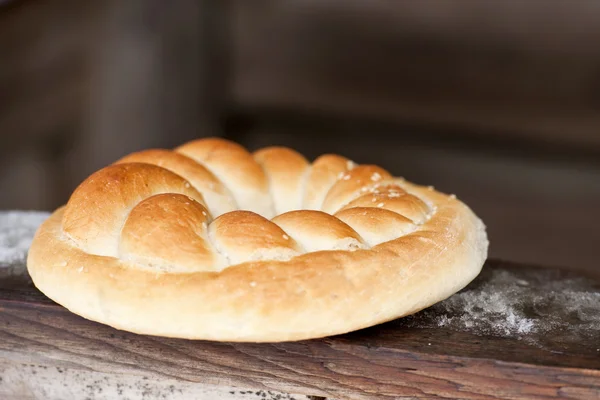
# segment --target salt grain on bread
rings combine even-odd
[[[298,340],[344,333],[414,313],[444,299],[466,286],[480,271],[487,254],[488,244],[484,225],[467,206],[455,198],[394,177],[376,165],[356,165],[342,156],[325,155],[311,163],[291,149],[276,147],[264,149],[252,154],[237,144],[219,138],[195,140],[172,151],[158,150],[135,153],[93,174],[76,189],[66,206],[59,208],[38,230],[28,256],[28,269],[36,286],[53,300],[86,318],[136,333],[196,339],[257,342]]]

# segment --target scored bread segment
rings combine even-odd
[[[355,164],[347,158],[337,155],[327,154],[319,157],[313,162],[307,178],[302,208],[308,210],[321,210],[323,203],[328,192],[344,173],[354,168]]]
[[[265,218],[251,211],[235,211],[218,217],[209,227],[209,237],[218,252],[228,260],[230,264],[239,264],[247,261],[272,260],[288,260],[296,255],[301,254],[302,250],[294,240],[283,230],[279,226]]]
[[[226,186],[233,195],[240,209],[250,210],[268,218],[272,218],[275,214],[271,196],[269,190],[268,180],[262,168],[245,148],[233,142],[217,138],[208,138],[193,141],[176,148],[176,152],[186,155],[207,168]]]
[[[94,173],[77,188],[68,201],[62,221],[63,232],[83,250],[91,254],[117,257],[119,237],[124,223],[130,211],[143,200],[153,195],[165,193],[176,193],[185,195],[205,206],[202,195],[186,180],[169,170],[149,164],[129,163],[108,166]]]
[[[208,225],[210,218],[207,210],[204,206],[188,196],[170,193],[156,195],[148,198],[139,203],[130,213],[122,229],[119,250],[121,259],[163,271],[176,272],[186,272],[202,270],[207,271],[216,271],[221,269],[226,265],[224,260],[215,252],[208,240]]]
[[[158,149],[151,149],[130,154],[118,160],[115,164],[130,163],[147,163],[165,168],[181,176],[190,182],[203,196],[213,216],[216,217],[224,213],[239,209],[230,191],[207,169],[201,164],[182,154],[168,150]]]
[[[360,235],[348,225],[337,218],[321,211],[305,210],[293,211],[275,217],[272,221],[282,228],[301,245],[308,252],[327,250],[354,250],[367,247]]]
[[[345,173],[341,173],[338,180],[336,181],[327,194],[323,203],[322,210],[329,213],[333,213],[356,198],[362,193],[366,191],[369,187],[377,185],[381,180],[392,178],[391,174],[379,166],[371,165],[361,165]]]
[[[415,196],[408,193],[398,186],[394,185],[386,185],[372,188],[365,194],[353,200],[342,208],[342,210],[358,207],[373,207],[386,209],[397,213],[411,220],[417,224],[421,224],[426,221],[431,211],[426,203]]]
[[[371,246],[375,246],[394,239],[411,232],[416,229],[415,224],[409,219],[397,213],[382,208],[364,207],[354,207],[345,209],[336,213],[335,216],[358,232],[365,241]]]
[[[269,181],[276,215],[293,210],[298,210],[302,208],[302,203],[305,180],[310,165],[306,159],[300,154],[288,148],[278,147],[268,147],[254,153],[254,158],[262,167]]]

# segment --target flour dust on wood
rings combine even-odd
[[[482,335],[509,337],[527,340],[545,334],[567,330],[574,336],[591,339],[597,338],[600,331],[600,289],[596,283],[583,277],[566,277],[557,271],[544,269],[523,272],[516,269],[484,269],[481,275],[465,289],[451,297],[411,317],[405,318],[405,324],[411,327],[428,328],[444,327],[450,329]]]
[[[37,212],[9,211],[7,212],[0,212],[0,278],[10,278],[27,276],[25,265],[28,250],[31,244],[34,234],[39,226],[50,214],[43,212]]]

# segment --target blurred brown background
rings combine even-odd
[[[232,138],[252,149],[271,144],[291,145],[311,158],[323,152],[340,152],[360,162],[377,162],[400,176],[450,192],[467,202],[488,223],[492,256],[511,260],[576,268],[600,274],[595,252],[600,245],[600,31],[600,1],[429,1],[411,2],[366,0],[212,1],[140,1],[11,0],[0,4],[0,209],[52,209],[66,201],[73,188],[90,173],[132,151],[150,147],[171,147],[193,138],[216,135]]]

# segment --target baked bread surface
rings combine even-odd
[[[238,144],[214,137],[189,142],[173,150],[148,150],[132,154],[91,175],[75,190],[66,206],[56,210],[37,232],[29,252],[28,269],[35,285],[50,298],[85,318],[136,333],[195,339],[265,342],[307,339],[344,333],[412,314],[454,294],[478,275],[487,255],[488,242],[483,222],[459,199],[396,177],[376,165],[358,165],[339,155],[323,155],[311,163],[290,148],[268,147],[251,154]]]

